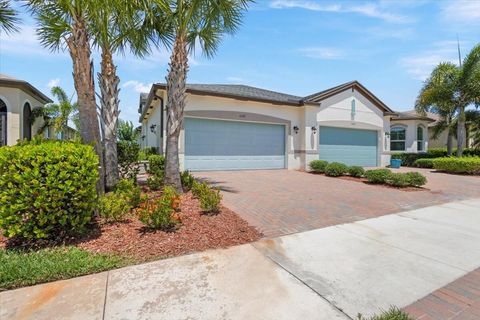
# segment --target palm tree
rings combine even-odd
[[[56,133],[60,133],[62,139],[66,138],[69,126],[68,125],[69,121],[74,121],[78,112],[78,106],[77,102],[72,102],[72,98],[69,98],[63,89],[58,86],[56,86],[51,89],[52,96],[53,95],[59,103],[51,103],[42,108],[38,108],[34,109],[33,114],[34,118],[42,117],[44,121],[43,125],[39,129],[39,133],[44,132],[47,128],[52,127]]]
[[[242,18],[251,0],[155,0],[153,10],[153,26],[157,33],[159,42],[163,43],[172,48],[167,79],[167,99],[166,110],[167,114],[166,135],[166,149],[165,184],[173,186],[181,193],[182,188],[179,170],[179,161],[178,150],[179,134],[183,124],[185,102],[186,98],[186,81],[188,70],[188,55],[195,51],[195,46],[200,45],[202,52],[207,58],[211,58],[217,49],[224,34],[233,34],[241,24]]]
[[[420,92],[416,102],[416,110],[423,113],[427,111],[432,111],[441,115],[445,127],[449,127],[449,136],[447,146],[450,153],[453,134],[454,116],[456,117],[457,139],[457,156],[462,156],[466,137],[465,112],[466,107],[472,104],[478,105],[480,101],[480,44],[472,49],[465,59],[463,65],[458,66],[449,62],[440,63],[432,72]]]
[[[150,39],[148,39],[149,34],[142,31],[142,15],[140,9],[146,4],[141,0],[134,1],[114,0],[106,0],[89,16],[89,23],[94,45],[101,50],[101,71],[97,74],[100,91],[99,99],[100,99],[103,139],[104,137],[105,185],[107,190],[111,190],[116,184],[119,178],[117,152],[117,129],[119,113],[119,86],[120,79],[117,74],[116,66],[113,60],[113,55],[118,52],[123,53],[127,47],[137,56],[141,57],[149,51]]]
[[[21,21],[18,17],[18,13],[10,6],[10,1],[8,0],[0,0],[0,32],[5,31],[8,35],[8,33],[17,32],[19,28],[15,25]]]
[[[91,58],[90,33],[88,26],[89,16],[98,9],[102,2],[93,0],[29,0],[27,4],[37,21],[39,26],[37,32],[43,45],[53,51],[68,49],[73,65],[73,78],[78,101],[80,132],[83,143],[92,143],[99,158],[99,181],[97,185],[97,192],[101,195],[104,191],[103,153],[97,114],[93,73],[93,63]]]

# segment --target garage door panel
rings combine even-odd
[[[220,170],[253,169],[276,169],[285,167],[285,127],[281,125],[215,120],[205,119],[185,118],[185,167],[190,170]]]
[[[348,165],[371,166],[377,166],[377,131],[344,128],[324,127],[320,127],[319,134],[319,158],[331,162],[340,162]]]

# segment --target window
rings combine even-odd
[[[31,107],[29,103],[28,102],[24,104],[23,113],[23,139],[30,140],[31,140],[32,136],[31,116]]]
[[[405,151],[405,142],[406,132],[405,128],[401,127],[392,127],[390,131],[390,150],[393,151]]]
[[[417,128],[417,151],[424,151],[424,131],[423,127],[419,126]]]
[[[5,102],[0,99],[0,146],[4,146],[7,145],[7,108]]]

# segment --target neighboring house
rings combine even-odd
[[[274,169],[276,168],[306,169],[310,160],[319,159],[369,167],[389,165],[390,156],[391,118],[399,116],[361,84],[355,80],[305,97],[296,96],[243,85],[189,84],[187,88],[187,98],[185,110],[185,117],[179,140],[179,155],[182,169],[195,170]],[[166,85],[159,83],[153,85],[149,94],[141,94],[139,108],[141,127],[141,147],[156,147],[161,154],[165,145],[166,110]],[[398,126],[405,128],[404,150],[418,151],[419,143],[407,141],[411,135],[406,133],[417,130],[417,125],[428,126],[429,121],[425,119],[395,123],[393,147],[400,149],[402,134],[395,131]],[[425,150],[428,145],[428,135],[422,136],[421,145]]]
[[[40,118],[31,125],[31,115],[33,108],[42,107],[47,103],[51,103],[53,101],[30,84],[28,82],[0,74],[0,146],[16,144],[19,139],[30,139],[35,135],[42,124]]]

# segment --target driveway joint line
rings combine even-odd
[[[107,276],[105,284],[105,291],[103,307],[102,318],[102,320],[105,320],[106,307],[107,301],[107,295],[108,291],[109,279],[110,271],[107,271]]]
[[[353,318],[348,315],[345,311],[338,307],[334,304],[328,299],[317,291],[311,286],[293,273],[281,264],[268,255],[267,255],[262,252],[257,248],[253,246],[258,252],[278,266],[289,274],[293,277],[298,281],[308,288],[321,298],[321,299],[325,301],[336,310],[342,314],[346,317],[351,320],[355,320]]]
[[[348,233],[379,243],[396,249],[414,255],[439,263],[457,270],[467,273],[471,272],[473,270],[467,270],[463,268],[456,266],[450,264],[440,260],[430,257],[424,255],[419,253],[402,248],[382,241],[372,238],[362,234],[357,233],[353,231],[342,228],[342,225],[336,225],[334,227]]]

